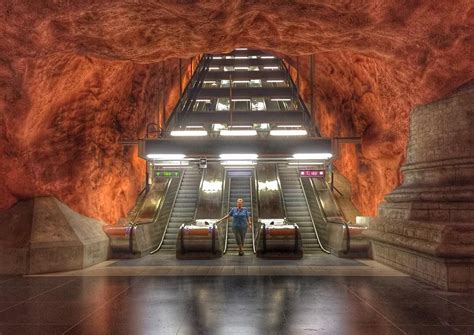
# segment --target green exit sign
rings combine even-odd
[[[158,177],[165,177],[169,178],[176,177],[180,177],[180,171],[170,171],[163,170],[159,171],[155,171],[155,176]]]

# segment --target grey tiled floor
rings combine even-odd
[[[474,334],[474,294],[448,293],[436,290],[405,276],[249,276],[186,276],[142,276],[137,272],[134,276],[82,276],[0,277],[0,334],[242,334]]]

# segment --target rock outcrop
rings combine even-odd
[[[122,146],[119,141],[144,136],[146,123],[163,122],[179,95],[179,71],[177,58],[183,58],[183,74],[189,70],[189,58],[204,53],[226,52],[240,46],[263,49],[283,55],[294,65],[296,56],[301,56],[301,84],[308,99],[309,85],[307,55],[315,54],[316,63],[314,88],[317,96],[317,118],[325,136],[362,136],[362,147],[360,153],[352,147],[343,148],[337,167],[352,182],[353,200],[363,214],[373,214],[382,197],[401,182],[399,168],[404,160],[409,112],[414,105],[427,102],[442,96],[473,77],[473,27],[474,7],[471,1],[339,1],[328,4],[312,1],[197,1],[135,2],[119,0],[109,1],[26,1],[0,0],[0,37],[0,208],[9,208],[18,200],[51,194],[83,214],[113,223],[132,206],[143,180],[143,163],[138,160],[132,148]]]

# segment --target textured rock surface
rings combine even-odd
[[[364,214],[373,214],[382,197],[400,183],[399,167],[404,159],[409,111],[415,105],[440,97],[473,77],[473,26],[474,8],[471,1],[339,1],[327,4],[311,1],[172,1],[135,3],[128,1],[0,1],[1,35],[0,54],[0,208],[8,208],[19,199],[52,194],[83,214],[113,222],[131,207],[142,182],[143,167],[130,148],[122,148],[116,141],[143,135],[146,122],[156,120],[163,101],[160,93],[163,89],[169,111],[178,94],[176,57],[186,58],[205,52],[224,52],[240,46],[265,49],[287,56],[293,60],[296,55],[316,54],[316,90],[318,97],[319,122],[324,135],[361,135],[363,140],[362,151],[358,153],[351,147],[344,148],[337,166],[353,185],[355,203]],[[308,94],[308,73],[300,69],[306,98]],[[164,72],[160,62],[166,59],[167,63]]]

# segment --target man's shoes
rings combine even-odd
[[[244,252],[243,251],[239,251],[239,256],[243,256],[244,254]]]

